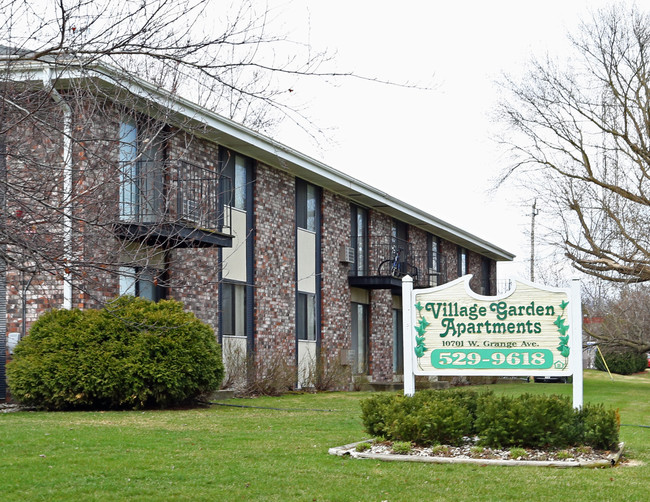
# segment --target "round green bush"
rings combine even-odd
[[[53,410],[78,409],[121,409],[151,407],[167,407],[185,404],[202,394],[218,389],[224,373],[220,347],[217,343],[212,329],[189,312],[184,311],[182,303],[170,300],[154,303],[144,299],[126,296],[115,300],[101,310],[54,310],[43,315],[33,325],[28,335],[16,347],[13,360],[7,366],[8,380],[14,399],[25,404]]]
[[[646,354],[630,350],[609,350],[605,349],[601,354],[604,355],[606,366],[604,362],[600,352],[597,352],[595,360],[596,370],[606,371],[608,367],[610,372],[623,375],[627,375],[644,371],[647,368],[648,362]]]

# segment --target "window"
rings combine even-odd
[[[408,241],[408,225],[405,223],[398,220],[393,220],[391,231],[391,242],[390,259],[393,260],[397,257],[397,261],[402,264],[408,261],[409,244]],[[400,266],[400,270],[404,273],[403,266]]]
[[[119,134],[120,138],[119,158],[120,164],[120,218],[124,220],[129,220],[133,218],[137,215],[138,209],[137,168],[136,162],[137,156],[137,130],[135,124],[131,122],[121,122]]]
[[[394,245],[401,246],[408,241],[408,228],[407,224],[398,220],[393,220],[392,224],[391,233],[392,239]]]
[[[468,251],[462,247],[458,247],[458,275],[459,277],[463,276],[467,274],[469,269],[468,262]]]
[[[481,260],[481,295],[488,296],[492,294],[491,287],[490,275],[491,267],[491,262],[489,258],[483,256]]]
[[[161,142],[158,138],[159,130],[149,131],[142,136],[143,132],[133,120],[126,120],[120,123],[119,137],[120,143],[119,151],[120,173],[120,219],[129,221],[134,220],[149,222],[155,221],[161,214],[163,206],[163,162],[164,154]]]
[[[441,275],[442,270],[441,263],[441,247],[440,238],[429,234],[428,237],[428,268],[429,286],[437,286],[443,283]]]
[[[247,187],[249,180],[248,168],[250,161],[247,157],[227,150],[226,149],[222,155],[224,165],[221,174],[229,179],[230,185],[224,186],[225,204],[245,212],[247,203]]]
[[[164,272],[159,270],[147,268],[123,266],[119,268],[119,281],[120,295],[131,295],[147,299],[156,302],[167,297],[167,289],[158,282],[162,282]]]
[[[366,209],[353,205],[351,208],[352,246],[354,249],[354,256],[355,260],[351,267],[351,275],[360,276],[368,275],[368,214]]]
[[[246,208],[247,176],[246,159],[240,155],[235,155],[235,164],[233,184],[234,188],[234,207],[241,210],[245,210]]]
[[[318,201],[317,188],[313,185],[309,184],[301,180],[296,180],[296,209],[297,227],[305,229],[316,233],[317,199]]]
[[[297,310],[297,334],[299,340],[303,340],[316,341],[315,305],[315,295],[307,293],[298,293]]]
[[[404,359],[403,348],[403,319],[402,310],[398,309],[392,309],[393,327],[393,372],[396,374],[403,374],[403,365]]]
[[[246,292],[244,284],[228,283],[224,282],[221,289],[222,299],[221,303],[222,307],[222,334],[225,336],[246,336],[245,309]]]
[[[353,302],[351,305],[352,331],[352,349],[353,353],[352,370],[354,374],[367,374],[369,369],[368,360],[369,345],[368,310],[368,305]]]

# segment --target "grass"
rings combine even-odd
[[[0,471],[2,475],[2,500],[256,500],[451,500],[456,499],[490,501],[516,500],[631,501],[647,500],[650,483],[650,428],[622,426],[621,439],[627,443],[628,457],[643,465],[617,467],[613,469],[568,469],[403,463],[386,463],[329,456],[328,448],[367,438],[361,427],[359,402],[367,393],[324,393],[230,401],[234,404],[291,409],[277,410],[215,406],[203,409],[160,411],[47,413],[31,412],[0,414]],[[586,371],[584,393],[586,402],[599,402],[620,409],[623,424],[650,425],[650,374],[616,377],[612,383],[606,373]],[[514,383],[489,387],[498,393],[517,394],[524,392],[571,394],[571,385]]]

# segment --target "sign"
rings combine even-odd
[[[490,297],[474,294],[469,285],[471,274],[435,288],[412,290],[412,281],[405,279],[403,287],[405,352],[405,393],[407,389],[407,368],[411,375],[430,375],[434,376],[453,375],[542,376],[568,376],[574,374],[579,366],[582,375],[581,310],[579,288],[554,288],[516,279],[512,289],[504,295]]]

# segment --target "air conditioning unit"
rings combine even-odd
[[[355,251],[353,247],[344,245],[341,245],[340,249],[339,258],[340,262],[347,263],[353,263],[355,260]]]

